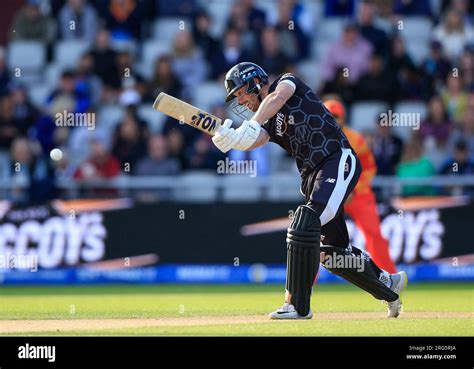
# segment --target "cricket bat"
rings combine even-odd
[[[184,123],[194,127],[208,134],[213,136],[221,126],[222,119],[217,117],[181,100],[162,92],[157,97],[153,105],[154,109],[163,113],[180,121],[181,124]]]

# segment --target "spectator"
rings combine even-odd
[[[11,200],[18,203],[28,204],[41,203],[56,197],[55,176],[54,171],[49,162],[43,157],[34,152],[32,145],[25,137],[16,137],[12,144],[11,151],[11,180],[14,184],[17,181],[26,181],[28,188],[26,193],[19,189],[13,189]]]
[[[467,46],[461,57],[460,63],[460,70],[462,70],[463,76],[463,83],[464,87],[468,90],[474,90],[474,44]]]
[[[148,156],[139,160],[137,164],[135,174],[141,176],[177,175],[180,171],[180,162],[175,158],[169,158],[168,143],[165,137],[161,135],[155,135],[150,137],[148,144]]]
[[[358,28],[355,24],[349,24],[345,27],[342,39],[329,47],[328,51],[325,56],[322,67],[322,76],[325,81],[333,80],[338,68],[346,68],[348,72],[347,75],[348,80],[353,84],[357,82],[361,75],[367,71],[369,58],[372,53],[372,46],[364,39],[360,35]]]
[[[201,133],[194,141],[192,145],[187,149],[185,151],[186,160],[188,169],[200,169],[217,170],[217,162],[225,157],[215,146],[212,141],[210,136],[206,134]]]
[[[75,102],[72,96],[67,95],[57,96],[50,104],[49,107],[43,115],[38,120],[33,127],[31,135],[40,143],[44,154],[48,154],[51,150],[55,148],[54,136],[57,126],[58,119],[62,119],[64,122],[67,118],[67,113],[74,113]]]
[[[352,17],[354,14],[355,4],[355,0],[324,0],[324,12],[325,16],[332,16],[343,17],[341,16]]]
[[[474,2],[467,0],[441,0],[441,12],[444,13],[449,9],[453,9],[460,12],[465,20],[472,24],[472,18],[474,15]]]
[[[376,8],[372,1],[366,0],[361,2],[358,11],[358,19],[360,31],[361,35],[368,41],[370,42],[375,52],[376,53],[385,57],[387,56],[388,48],[388,38],[385,32],[381,29],[374,25],[374,20],[375,12]]]
[[[13,99],[11,95],[5,95],[0,98],[0,150],[6,151],[10,150],[11,145],[14,140],[19,134],[20,121],[15,117],[14,104]]]
[[[403,151],[401,162],[396,171],[397,178],[418,178],[429,177],[435,174],[436,172],[434,167],[430,160],[423,155],[423,146],[421,142],[415,138],[412,138],[406,145]],[[420,196],[435,195],[435,189],[429,185],[404,185],[402,188],[402,196]]]
[[[393,10],[395,14],[411,16],[425,16],[429,17],[432,15],[431,6],[430,0],[395,0],[394,3]]]
[[[11,35],[12,40],[19,40],[38,41],[47,44],[51,39],[52,35],[50,31],[51,21],[49,17],[41,13],[40,8],[40,0],[28,0],[16,15],[13,21]]]
[[[325,82],[320,91],[320,95],[338,95],[345,105],[350,106],[356,97],[355,92],[355,86],[351,85],[347,76],[347,71],[345,71],[343,67],[337,68],[336,74],[333,80],[327,81]]]
[[[391,127],[388,125],[383,125],[379,123],[377,125],[377,129],[372,139],[372,151],[378,168],[377,173],[379,175],[394,175],[396,167],[400,161],[403,148],[403,141],[397,136],[391,132]]]
[[[84,0],[67,0],[67,2],[60,11],[59,16],[59,31],[62,39],[67,40],[77,40],[86,41],[92,43],[95,39],[98,28],[98,22],[96,10]]]
[[[110,46],[110,35],[108,31],[104,30],[100,30],[97,34],[95,44],[91,52],[94,62],[94,72],[102,81],[106,86],[113,87],[117,85],[116,78],[117,74],[116,53]]]
[[[461,54],[466,44],[474,41],[474,32],[472,28],[465,20],[459,11],[452,9],[447,12],[444,20],[436,28],[434,32],[434,36],[442,45],[448,57],[453,60],[457,59]]]
[[[10,74],[8,68],[6,64],[5,55],[5,50],[4,48],[0,46],[0,96],[4,96],[3,95],[8,93],[8,86],[11,79]]]
[[[456,75],[449,73],[446,80],[446,87],[442,89],[441,94],[444,103],[450,117],[455,123],[460,122],[463,118],[467,107],[467,103],[468,99],[467,94],[463,89],[462,82],[462,74]]]
[[[163,92],[181,99],[182,89],[182,85],[172,69],[172,58],[168,55],[163,55],[156,61],[153,76],[150,82],[147,84],[145,96],[145,101],[152,102],[155,100],[159,93]]]
[[[141,1],[135,0],[108,0],[108,6],[103,11],[102,16],[105,22],[106,29],[110,31],[111,37],[115,40],[127,40],[140,39],[141,35],[141,28],[144,16],[142,9],[143,5]]]
[[[276,29],[272,27],[266,27],[261,34],[261,41],[262,47],[260,55],[256,59],[258,64],[266,71],[269,76],[276,76],[287,71],[290,65],[290,59],[282,52],[280,43],[279,35]]]
[[[308,57],[310,44],[308,36],[312,29],[312,21],[310,16],[301,5],[294,0],[282,0],[278,2],[278,14],[276,19],[270,22],[277,30],[283,52],[294,60],[299,61]],[[260,47],[264,47],[263,43]]]
[[[454,148],[454,155],[445,162],[440,171],[440,174],[451,174],[455,175],[474,174],[474,162],[473,157],[469,155],[469,151],[467,145],[465,141],[461,139],[455,143]]]
[[[224,43],[221,49],[217,49],[212,60],[211,67],[211,77],[214,79],[221,79],[230,68],[236,64],[241,62],[248,61],[249,57],[247,53],[242,46],[239,32],[235,28],[231,28],[226,31],[224,38]]]
[[[242,42],[243,47],[250,52],[253,53],[257,51],[257,38],[263,28],[266,24],[266,14],[254,6],[252,0],[246,1],[235,1],[228,16],[227,29],[234,29],[239,32]]]
[[[76,74],[75,88],[82,96],[86,96],[92,105],[96,105],[100,102],[102,93],[102,83],[100,79],[94,72],[94,58],[91,52],[86,54],[82,55],[78,63]]]
[[[442,99],[436,95],[429,100],[429,110],[427,118],[422,123],[420,129],[420,135],[423,140],[433,139],[435,142],[438,148],[445,146],[452,129],[452,124],[446,111]]]
[[[182,169],[187,169],[187,161],[184,152],[184,147],[185,137],[183,133],[180,129],[175,128],[173,129],[169,129],[166,133],[166,138],[168,142],[169,153],[170,157],[178,160]],[[174,122],[171,124],[179,124]]]
[[[173,56],[173,69],[180,80],[183,83],[185,96],[193,96],[193,92],[195,92],[198,85],[203,82],[206,76],[206,67],[201,50],[198,49],[194,44],[191,34],[187,31],[181,31],[177,33],[174,41],[172,54]]]
[[[90,155],[88,159],[81,163],[74,174],[74,178],[77,180],[94,180],[112,178],[120,175],[121,170],[120,161],[111,154],[108,145],[108,138],[97,132],[89,141],[90,149]],[[98,193],[104,193],[104,191],[98,191]],[[105,191],[105,193],[110,193],[110,191]]]
[[[423,98],[423,84],[420,77],[419,71],[410,56],[406,51],[404,40],[398,36],[391,40],[388,68],[388,73],[395,78],[394,95],[397,101],[402,99],[405,100],[418,100]]]
[[[211,19],[207,13],[203,11],[199,11],[197,15],[195,20],[193,24],[193,38],[194,42],[203,52],[204,56],[206,60],[210,60],[213,58],[214,54],[220,47],[220,42],[213,37],[210,32]]]
[[[137,91],[140,95],[140,100],[145,93],[146,89],[146,84],[144,78],[139,74],[136,71],[133,64],[132,55],[129,51],[120,51],[116,56],[116,71],[117,73],[114,79],[113,87],[118,90],[123,89],[133,89]]]
[[[77,113],[83,113],[90,107],[91,103],[91,98],[88,94],[89,91],[79,88],[76,84],[76,77],[75,72],[66,70],[62,73],[60,82],[58,86],[50,95],[47,100],[48,104],[53,104],[56,99],[59,99],[64,97],[74,99],[74,104],[72,112]]]
[[[112,152],[117,159],[121,162],[122,167],[128,172],[127,167],[132,174],[136,169],[136,163],[146,155],[146,140],[147,132],[146,127],[142,126],[134,115],[129,111],[127,111],[121,124],[117,127],[115,132]]]
[[[394,92],[395,82],[392,77],[392,75],[385,70],[381,56],[375,54],[370,57],[369,71],[362,76],[357,83],[356,88],[356,98],[362,100],[379,100],[392,103],[396,95]]]
[[[466,144],[468,149],[468,153],[470,157],[474,157],[474,106],[469,106],[465,113],[460,125],[454,130],[449,138],[448,145],[449,151],[451,155],[454,155],[454,148],[457,141],[463,140]]]
[[[33,106],[27,96],[26,89],[23,85],[14,85],[11,89],[11,93],[13,104],[13,115],[14,119],[17,123],[18,130],[20,134],[26,136],[30,127],[32,127],[38,118],[39,114],[38,110]]]
[[[431,95],[435,91],[439,89],[446,79],[447,74],[449,73],[452,67],[450,62],[445,56],[443,51],[442,44],[438,41],[432,41],[430,45],[430,55],[422,62],[422,67],[424,74],[427,78],[426,87],[429,91],[428,95]]]
[[[465,141],[461,139],[462,140],[457,141],[454,147],[454,152],[453,156],[446,160],[440,171],[440,174],[449,175],[474,175],[474,161],[473,157],[469,155],[469,151],[467,145]],[[470,191],[467,187],[459,186],[450,186],[444,190],[451,195],[474,195],[474,192],[471,188]]]

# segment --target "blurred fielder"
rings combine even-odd
[[[281,308],[270,314],[272,319],[309,319],[313,316],[310,305],[313,284],[318,271],[320,260],[327,269],[373,295],[376,299],[388,301],[388,317],[397,317],[402,309],[400,295],[407,283],[407,275],[403,272],[392,274],[379,268],[367,253],[350,245],[343,212],[344,203],[354,188],[361,174],[361,165],[342,130],[322,102],[309,87],[293,74],[282,74],[270,85],[265,71],[256,64],[245,62],[232,67],[226,75],[225,86],[228,92],[226,102],[230,102],[233,111],[245,119],[238,129],[233,129],[231,119],[226,120],[213,138],[214,143],[224,154],[232,149],[251,150],[272,141],[284,148],[296,161],[302,180],[300,188],[306,203],[298,207],[287,232],[287,268],[285,302]],[[246,114],[253,114],[250,120]],[[321,231],[325,236],[322,240]]]
[[[371,182],[377,171],[375,160],[369,147],[364,137],[359,133],[354,130],[347,127],[345,119],[346,114],[344,106],[341,102],[334,100],[328,100],[323,103],[341,127],[348,140],[361,162],[362,172],[355,188],[344,205],[344,210],[354,221],[363,234],[366,242],[366,249],[375,263],[381,268],[391,273],[396,273],[396,268],[389,254],[389,248],[387,240],[381,235],[380,226],[380,219],[377,210],[375,195],[371,188]]]

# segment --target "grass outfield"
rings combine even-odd
[[[436,284],[411,284],[403,295],[404,313],[399,319],[386,319],[386,307],[367,294],[348,284],[317,285],[311,305],[316,316],[310,321],[272,321],[267,318],[267,314],[281,305],[283,297],[283,286],[235,285],[217,285],[101,286],[88,287],[80,286],[54,287],[0,287],[0,335],[191,335],[195,336],[208,335],[309,335],[404,336],[417,335],[468,336],[474,333],[473,295],[472,284],[464,283],[440,283]]]

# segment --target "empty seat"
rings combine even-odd
[[[159,40],[160,42],[165,43],[169,46],[171,45],[177,32],[183,30],[192,31],[192,23],[189,19],[181,17],[166,17],[164,18],[159,18],[153,23],[152,28],[152,36],[155,40]]]
[[[50,84],[46,83],[42,84],[35,84],[28,88],[28,95],[30,99],[30,100],[34,106],[40,109],[44,107],[46,103],[46,101],[49,95],[52,91],[53,89]]]
[[[329,48],[333,43],[334,45],[334,41],[329,41],[319,37],[316,37],[312,39],[311,48],[311,53],[312,57],[320,61],[322,61],[324,58]]]
[[[421,43],[428,43],[432,36],[432,30],[433,26],[431,20],[427,17],[406,17],[401,19],[399,24],[397,26],[399,33],[406,41],[415,40]]]
[[[164,123],[167,118],[167,116],[153,109],[153,107],[149,104],[144,104],[139,106],[137,112],[138,116],[146,122],[150,131],[155,134],[161,133]]]
[[[343,17],[336,17],[332,18],[327,18],[322,20],[319,24],[317,29],[318,29],[317,33],[316,33],[318,40],[333,41],[339,40],[341,38],[345,25],[348,21],[348,19]]]
[[[152,75],[156,60],[161,56],[170,52],[170,47],[156,40],[148,40],[143,43],[142,56],[142,65],[140,66],[140,70],[145,77],[151,77]]]
[[[320,70],[319,63],[311,60],[302,62],[298,65],[298,73],[303,81],[311,88],[315,90],[318,88],[321,82]]]
[[[207,82],[199,85],[199,88],[195,88],[195,93],[193,101],[194,105],[205,111],[210,112],[213,106],[217,104],[221,104],[225,101],[226,91],[223,85],[219,83],[215,82]]]
[[[98,115],[98,119],[97,123],[101,126],[107,129],[112,130],[116,125],[120,123],[124,115],[124,110],[121,106],[115,105],[106,105],[101,107],[97,114]]]
[[[46,59],[46,52],[45,47],[41,42],[31,41],[15,41],[10,43],[8,50],[7,61],[8,67],[16,76],[19,71],[19,77],[39,76],[44,67]]]
[[[72,68],[76,67],[80,58],[83,54],[87,52],[90,46],[89,42],[85,41],[71,40],[66,41],[61,41],[56,44],[55,49],[55,63],[60,66],[68,68]]]
[[[388,104],[378,101],[368,101],[366,102],[361,102],[353,104],[350,113],[350,124],[353,129],[360,131],[369,130],[373,130],[376,126],[378,118],[381,112],[387,112]]]
[[[412,58],[415,63],[419,65],[429,54],[429,47],[428,43],[422,42],[415,40],[408,40],[406,43],[406,50],[408,53]]]
[[[56,63],[51,63],[46,66],[45,73],[44,72],[45,78],[45,82],[53,86],[55,86],[59,83],[60,77],[64,69],[64,67]]]

